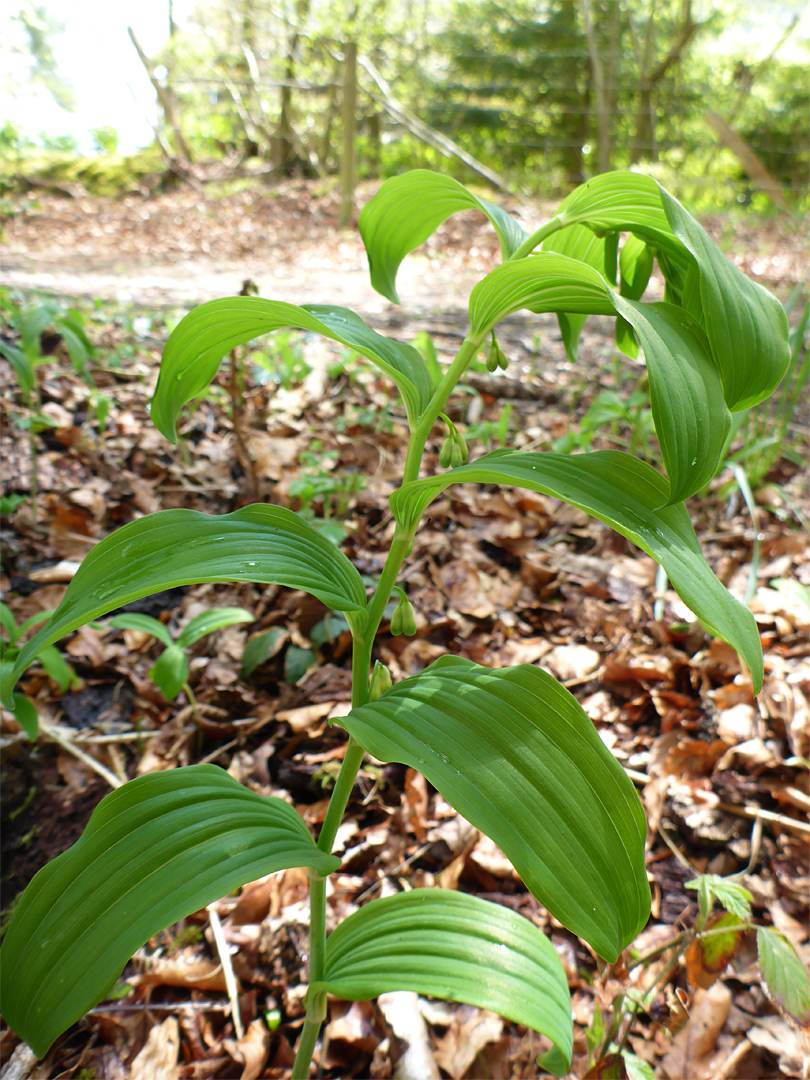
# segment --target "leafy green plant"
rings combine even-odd
[[[615,1054],[624,1056],[628,1077],[633,1075],[624,1044],[635,1016],[650,1009],[661,988],[681,963],[685,963],[687,980],[691,986],[707,989],[721,976],[736,957],[746,934],[755,933],[760,971],[767,994],[779,1010],[801,1028],[810,1024],[810,978],[800,958],[787,938],[773,927],[757,926],[752,917],[752,895],[743,884],[746,872],[728,877],[705,873],[685,883],[686,888],[697,892],[698,912],[694,923],[643,955],[632,949],[628,951],[627,967],[637,969],[658,965],[659,971],[642,994],[622,994],[614,1001],[609,1022],[597,1007],[586,1037],[589,1051],[589,1065],[602,1066]]]
[[[227,351],[261,334],[292,327],[319,334],[361,354],[397,385],[410,429],[401,484],[389,499],[395,527],[381,574],[369,597],[357,568],[304,518],[281,506],[253,505],[219,517],[177,508],[134,520],[105,539],[87,556],[50,621],[19,654],[3,686],[8,701],[16,679],[43,649],[83,623],[140,597],[176,585],[220,581],[254,581],[302,589],[345,617],[353,640],[351,711],[338,721],[350,737],[317,842],[288,803],[252,793],[215,766],[200,765],[139,777],[104,798],[79,842],[35,876],[18,903],[3,946],[2,985],[4,1018],[39,1053],[106,993],[134,950],[152,934],[249,880],[287,866],[307,866],[310,883],[309,987],[293,1077],[307,1076],[329,994],[354,1001],[402,988],[486,1007],[544,1033],[553,1045],[542,1066],[562,1075],[572,1060],[572,1021],[566,977],[553,945],[530,921],[503,907],[456,892],[421,888],[369,902],[326,937],[326,877],[340,865],[331,850],[365,753],[418,769],[452,806],[502,847],[528,889],[557,920],[612,962],[647,922],[651,901],[644,863],[645,818],[635,788],[573,696],[539,667],[521,665],[493,670],[450,654],[396,684],[373,656],[375,637],[395,591],[391,632],[413,634],[419,623],[398,578],[430,503],[456,483],[508,485],[559,497],[609,525],[659,562],[696,618],[739,651],[758,693],[764,674],[755,619],[717,580],[703,557],[683,501],[713,477],[724,450],[732,413],[768,397],[789,365],[786,318],[778,302],[728,262],[694,219],[653,180],[631,173],[607,173],[572,191],[548,223],[528,236],[508,214],[442,175],[419,171],[387,181],[359,218],[374,287],[394,301],[397,266],[454,212],[476,207],[489,219],[500,240],[502,262],[471,291],[468,334],[436,384],[422,352],[377,334],[349,309],[246,297],[207,302],[184,317],[167,341],[152,409],[155,425],[173,441],[180,409],[208,387]],[[557,313],[571,351],[587,314],[615,315],[628,324],[619,334],[629,349],[642,345],[649,374],[652,411],[666,474],[620,450],[573,455],[500,449],[468,461],[464,434],[446,422],[450,468],[420,476],[425,447],[466,369],[506,316],[521,309]],[[640,301],[655,256],[668,284],[665,302]]]
[[[355,495],[366,487],[367,482],[364,476],[355,470],[328,469],[326,462],[334,462],[337,457],[337,451],[325,450],[319,440],[315,440],[306,451],[299,454],[299,462],[303,467],[289,485],[287,494],[299,500],[299,513],[323,534],[339,545],[345,538],[348,532],[340,523],[347,513]],[[316,518],[313,503],[321,501],[322,516]]]
[[[18,384],[24,414],[14,419],[17,426],[29,432],[29,450],[31,462],[31,498],[35,514],[38,487],[37,478],[37,433],[54,425],[53,421],[42,412],[37,372],[38,367],[50,359],[42,348],[42,335],[50,326],[56,331],[64,344],[74,368],[93,386],[85,367],[94,350],[84,331],[81,317],[77,311],[64,312],[55,302],[48,302],[23,310],[10,302],[4,304],[4,319],[19,338],[19,345],[0,337],[0,355],[10,363]]]
[[[193,617],[174,638],[164,623],[149,615],[133,612],[125,612],[111,619],[107,624],[110,628],[135,631],[148,634],[162,643],[165,647],[149,672],[150,676],[169,702],[175,700],[183,690],[196,714],[196,698],[189,684],[189,668],[187,651],[202,638],[225,627],[239,623],[252,622],[254,617],[244,609],[236,607],[224,607],[204,611]]]
[[[4,634],[0,639],[0,673],[10,670],[20,651],[22,640],[30,630],[50,617],[51,611],[39,612],[18,625],[11,611],[4,603],[0,602],[0,626]],[[48,645],[38,654],[38,662],[63,693],[72,688],[78,681],[76,674],[55,645]],[[35,738],[38,731],[38,717],[35,704],[27,697],[15,690],[10,710],[21,727],[30,738]]]

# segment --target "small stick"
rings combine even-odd
[[[239,1005],[238,991],[230,954],[221,923],[214,904],[207,906],[211,928],[224,976],[237,1040],[241,1040],[244,1036],[244,1032]]]
[[[124,782],[99,762],[58,732],[54,727],[43,728],[41,732],[81,761],[100,776],[114,789],[120,788]]]

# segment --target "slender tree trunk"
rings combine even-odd
[[[163,114],[165,126],[171,130],[175,152],[187,161],[192,161],[191,152],[182,132],[176,112],[176,104],[172,95],[156,76],[151,63],[141,47],[131,27],[127,27],[128,33],[141,61],[154,88]]]
[[[691,0],[681,0],[681,9],[677,36],[661,61],[653,67],[652,63],[656,41],[655,0],[650,7],[644,51],[640,66],[635,134],[631,146],[631,160],[633,164],[646,155],[653,161],[656,156],[655,148],[654,99],[655,92],[671,67],[679,63],[684,51],[699,27],[692,17]]]
[[[597,166],[600,173],[610,171],[611,147],[610,114],[602,60],[599,53],[591,12],[591,0],[581,0],[581,7],[587,38],[592,70],[593,82],[596,101],[597,133]]]
[[[356,113],[357,97],[357,46],[355,42],[346,42],[343,47],[344,57],[344,70],[341,106],[342,132],[342,141],[340,175],[341,185],[341,201],[339,215],[339,225],[344,226],[351,224],[354,208],[354,192],[356,177],[356,141],[357,119]]]

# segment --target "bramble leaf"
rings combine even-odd
[[[810,975],[791,944],[782,934],[772,928],[757,928],[757,943],[759,963],[768,993],[780,1010],[805,1029],[810,1028]]]

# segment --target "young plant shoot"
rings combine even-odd
[[[769,397],[789,367],[788,326],[781,305],[728,261],[689,213],[651,178],[620,171],[599,176],[570,193],[551,220],[529,236],[508,214],[445,176],[418,170],[387,181],[359,218],[375,289],[394,302],[399,263],[455,212],[475,207],[488,218],[500,241],[502,261],[471,291],[468,331],[453,361],[438,374],[416,348],[379,335],[350,310],[328,305],[294,305],[247,295],[204,303],[182,319],[167,341],[152,409],[154,424],[173,442],[180,409],[207,389],[229,350],[273,330],[295,328],[322,335],[364,357],[392,381],[407,411],[409,438],[401,484],[389,500],[396,528],[378,582],[370,594],[349,558],[305,519],[281,506],[259,504],[218,516],[178,508],[135,520],[103,540],[87,556],[50,621],[15,655],[2,690],[9,705],[16,680],[42,651],[80,626],[140,597],[176,586],[207,582],[271,583],[307,592],[346,617],[353,639],[351,712],[340,720],[349,740],[318,840],[285,800],[257,795],[211,764],[141,776],[103,798],[79,841],[38,873],[18,901],[2,950],[2,1010],[7,1023],[39,1054],[108,992],[135,950],[160,930],[259,876],[288,867],[307,867],[310,883],[309,986],[293,1077],[307,1077],[330,994],[352,1001],[402,988],[486,1008],[542,1033],[552,1043],[541,1067],[563,1075],[572,1061],[572,1020],[566,976],[551,941],[527,919],[505,908],[455,891],[421,888],[367,903],[326,936],[326,879],[341,863],[331,850],[365,753],[418,769],[454,808],[503,848],[527,888],[553,916],[612,963],[645,925],[651,908],[645,867],[645,817],[636,790],[574,697],[539,667],[523,665],[492,670],[451,654],[396,684],[373,658],[374,643],[386,606],[397,596],[391,632],[414,634],[417,616],[398,579],[431,502],[454,484],[506,485],[548,494],[591,514],[656,559],[697,620],[740,652],[757,693],[764,677],[760,642],[753,616],[720,583],[704,560],[684,502],[713,477],[723,456],[732,415]],[[446,417],[447,402],[471,362],[483,351],[490,370],[509,363],[495,336],[501,320],[521,309],[556,313],[571,357],[588,314],[616,316],[617,340],[627,351],[643,349],[662,470],[620,450],[567,454],[500,449],[470,460],[463,435]],[[655,260],[667,283],[664,302],[641,300]],[[439,472],[421,472],[426,441],[443,436]]]

